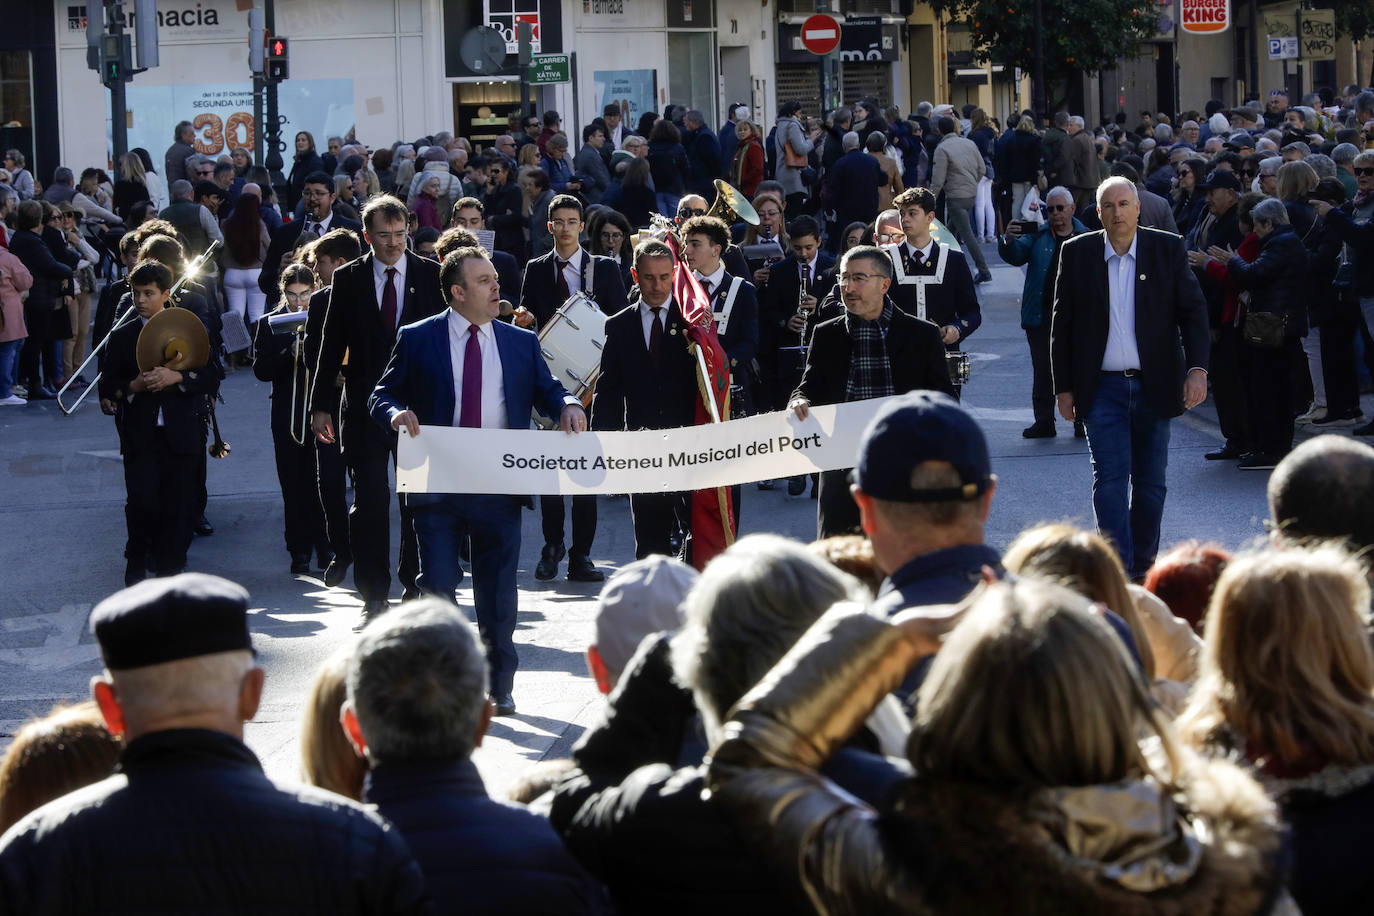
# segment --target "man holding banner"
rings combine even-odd
[[[571,396],[550,372],[532,332],[494,320],[500,313],[499,283],[496,269],[481,248],[462,247],[446,256],[439,277],[449,310],[401,329],[389,363],[368,404],[373,419],[391,431],[404,427],[411,437],[420,436],[420,425],[526,429],[532,408],[558,420],[564,433],[585,431],[587,418],[576,397]],[[470,538],[475,611],[490,668],[491,692],[499,716],[516,712],[511,690],[518,661],[513,639],[517,607],[516,573],[520,551],[520,497],[512,495],[406,494],[419,544],[420,573],[416,583],[421,590],[452,602],[463,574],[458,551],[463,538]]]
[[[844,314],[822,322],[814,330],[802,379],[787,406],[804,421],[812,404],[834,404],[888,396],[916,390],[934,390],[955,395],[947,370],[941,331],[937,325],[897,309],[886,296],[891,285],[892,263],[881,248],[859,245],[845,253],[841,261],[837,287],[846,310]],[[849,491],[848,469],[821,472],[818,499],[818,538],[860,532],[859,511]]]

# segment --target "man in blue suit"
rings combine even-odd
[[[373,418],[390,431],[405,427],[411,437],[420,435],[420,425],[528,429],[532,408],[558,419],[563,432],[582,432],[588,423],[582,407],[551,374],[532,332],[494,320],[500,313],[499,275],[483,249],[464,246],[446,256],[441,269],[441,285],[449,310],[401,329],[389,363],[368,403]],[[491,693],[499,716],[515,713],[512,688],[518,660],[513,640],[517,609],[516,573],[520,549],[520,498],[514,495],[416,494],[406,496],[414,516],[420,559],[419,589],[451,601],[462,575],[458,549],[464,537],[470,538],[475,610],[491,673]]]

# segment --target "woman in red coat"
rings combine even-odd
[[[738,141],[736,153],[730,171],[730,182],[748,198],[752,199],[764,177],[764,154],[761,140],[756,126],[747,120],[740,120],[735,128]]]

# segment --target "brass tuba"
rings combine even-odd
[[[722,179],[715,179],[714,184],[717,191],[716,197],[706,215],[722,219],[729,226],[741,221],[756,227],[760,220],[754,208],[741,192]]]

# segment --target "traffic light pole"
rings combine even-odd
[[[111,133],[113,160],[117,164],[122,156],[128,151],[127,126],[128,121],[126,87],[130,74],[125,71],[124,63],[121,58],[120,71],[116,79],[105,81],[110,93],[111,105]],[[122,49],[124,38],[124,19],[120,6],[108,7],[109,33],[116,37],[116,46]],[[103,72],[101,77],[105,77],[109,74]]]
[[[266,118],[264,126],[266,154],[263,163],[268,170],[279,197],[284,199],[285,183],[283,172],[284,163],[281,151],[280,124],[278,109],[277,84],[273,81],[266,81]],[[275,35],[275,0],[264,0],[264,11],[266,31],[269,36]]]

